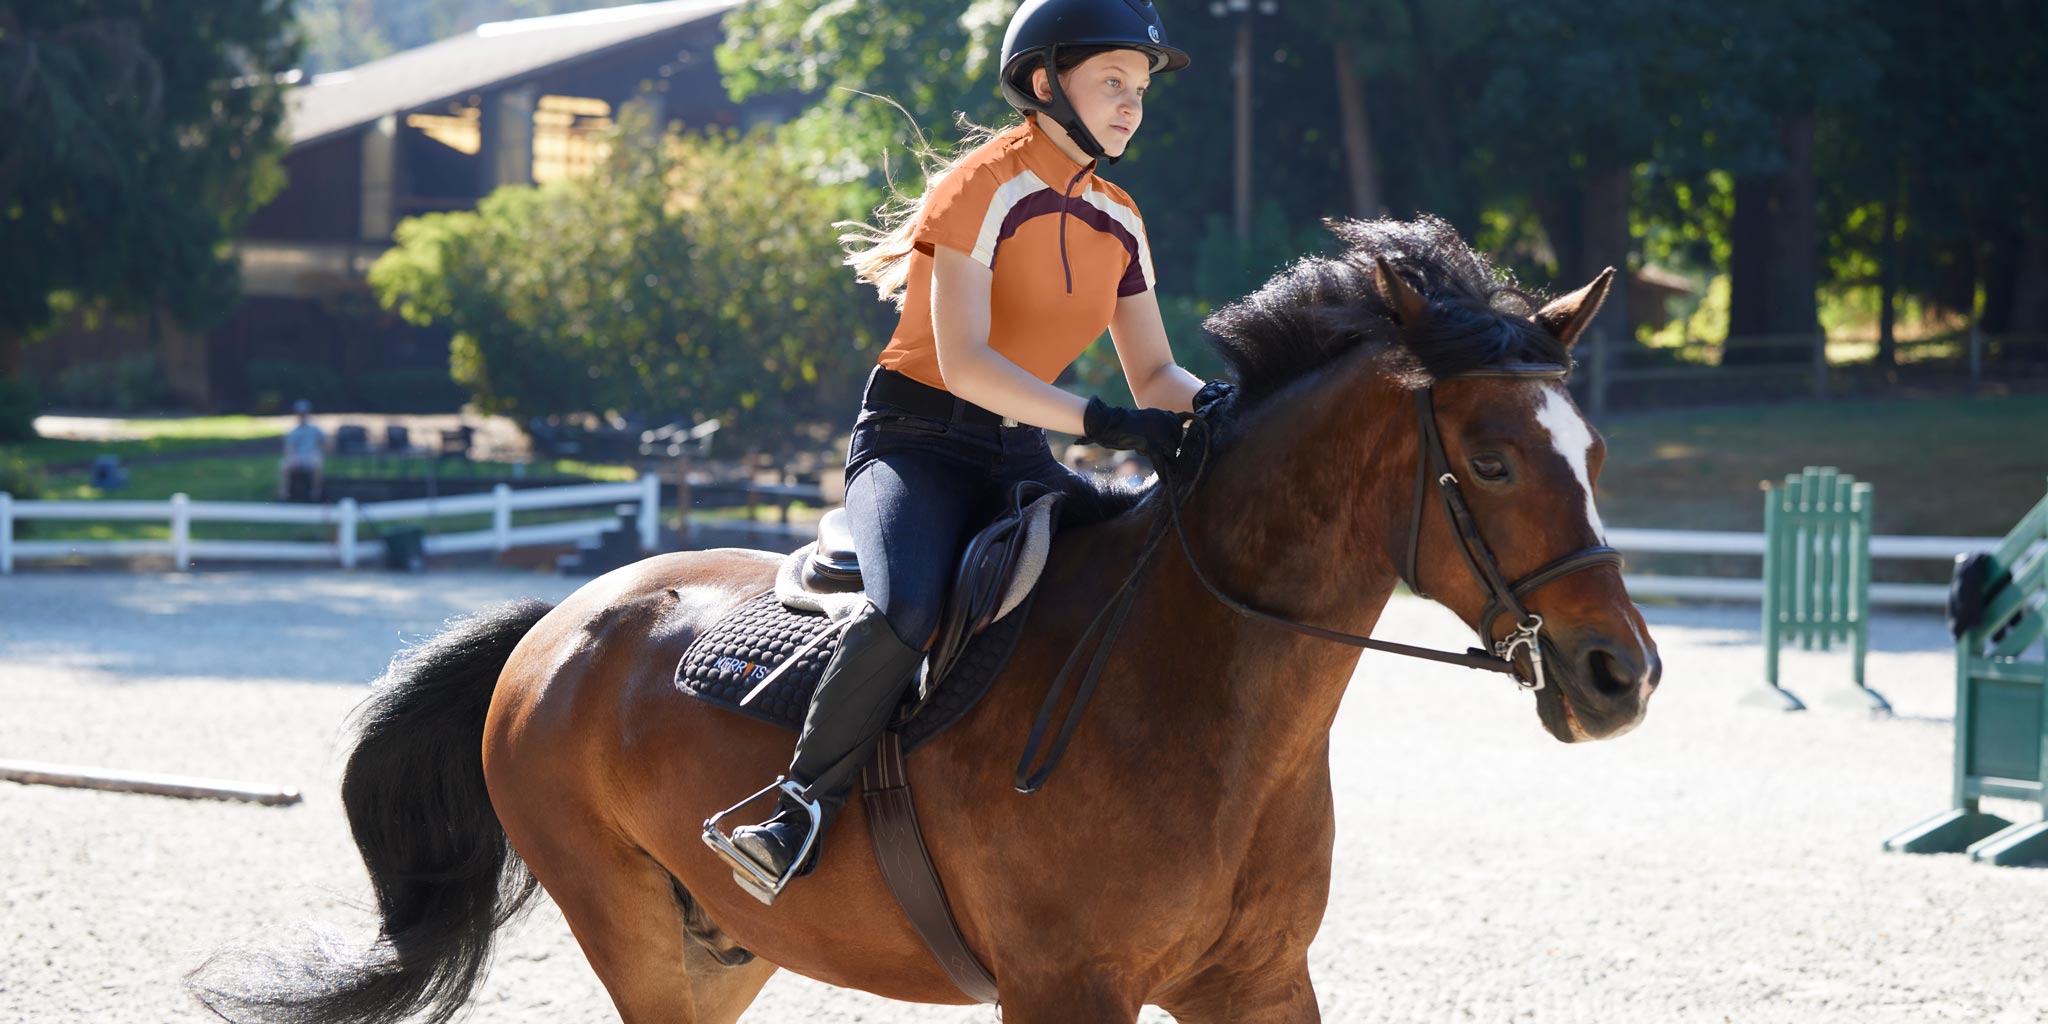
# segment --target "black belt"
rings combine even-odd
[[[990,427],[1018,426],[1016,421],[962,399],[943,389],[932,387],[899,372],[877,365],[871,373],[863,398],[863,403],[876,402],[893,406],[933,419]]]

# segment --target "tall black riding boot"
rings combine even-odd
[[[879,610],[869,603],[846,630],[813,695],[787,776],[807,788],[855,752],[871,746],[886,726],[916,674],[924,652],[901,641]],[[800,804],[785,794],[777,813],[763,824],[733,829],[731,843],[775,878],[786,876],[810,830],[809,816]],[[819,794],[820,820],[812,852],[797,874],[806,874],[815,866],[825,830],[842,807],[862,757],[846,763],[827,793]]]

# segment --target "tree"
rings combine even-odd
[[[19,343],[51,324],[63,305],[93,304],[119,314],[168,315],[188,329],[200,329],[227,312],[239,290],[238,270],[228,245],[248,215],[281,188],[279,125],[284,113],[284,86],[277,76],[294,64],[298,49],[287,4],[272,0],[40,0],[0,7],[0,246],[0,374],[14,374]]]
[[[614,133],[610,157],[589,179],[499,189],[471,212],[435,214],[402,222],[395,233],[398,244],[372,267],[370,279],[382,302],[415,323],[444,325],[454,331],[450,363],[456,379],[474,392],[481,409],[523,417],[614,411],[657,417],[718,418],[758,439],[791,439],[818,421],[837,423],[857,401],[862,371],[873,360],[893,318],[842,264],[833,222],[862,212],[872,193],[855,185],[821,185],[803,170],[815,159],[774,128],[740,134],[654,137],[630,111]]]

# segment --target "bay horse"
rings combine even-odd
[[[1185,1022],[1306,1022],[1320,1018],[1306,959],[1329,896],[1334,832],[1329,731],[1359,652],[1241,614],[1210,595],[1196,571],[1233,599],[1300,623],[1368,634],[1402,577],[1499,642],[1480,565],[1469,564],[1451,508],[1425,507],[1417,487],[1449,486],[1508,581],[1604,543],[1593,495],[1604,449],[1558,379],[1614,273],[1540,308],[1437,219],[1334,223],[1343,251],[1300,261],[1207,321],[1239,387],[1229,408],[1215,414],[1213,460],[1181,511],[1187,545],[1165,544],[1149,563],[1060,773],[1035,796],[1015,792],[1009,763],[1048,681],[1163,512],[1156,484],[1109,518],[1058,535],[1018,648],[979,706],[910,759],[918,817],[962,934],[997,980],[1006,1024],[1130,1021],[1150,1002]],[[489,964],[493,933],[544,886],[627,1024],[734,1022],[777,969],[913,1003],[966,1003],[885,888],[856,798],[815,873],[763,908],[699,840],[700,823],[786,763],[791,734],[680,695],[672,680],[684,649],[726,611],[771,587],[779,556],[722,548],[656,556],[591,581],[557,606],[521,601],[460,621],[397,659],[363,709],[342,785],[345,807],[379,901],[382,935],[366,952],[220,953],[192,974],[197,995],[228,1020],[357,1021],[451,1018]],[[1565,743],[1616,736],[1640,722],[1660,674],[1655,647],[1612,559],[1596,559],[1520,595],[1543,624],[1539,651],[1548,679],[1533,695],[1542,728]],[[1442,475],[1419,474],[1432,429],[1441,437]],[[1426,388],[1434,411],[1418,426],[1415,397]]]

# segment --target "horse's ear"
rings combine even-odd
[[[1604,270],[1589,284],[1544,306],[1534,317],[1536,323],[1570,348],[1598,313],[1617,271],[1611,266]]]
[[[1427,308],[1427,300],[1382,257],[1375,256],[1375,276],[1377,288],[1382,301],[1400,325],[1410,326],[1422,320]]]

